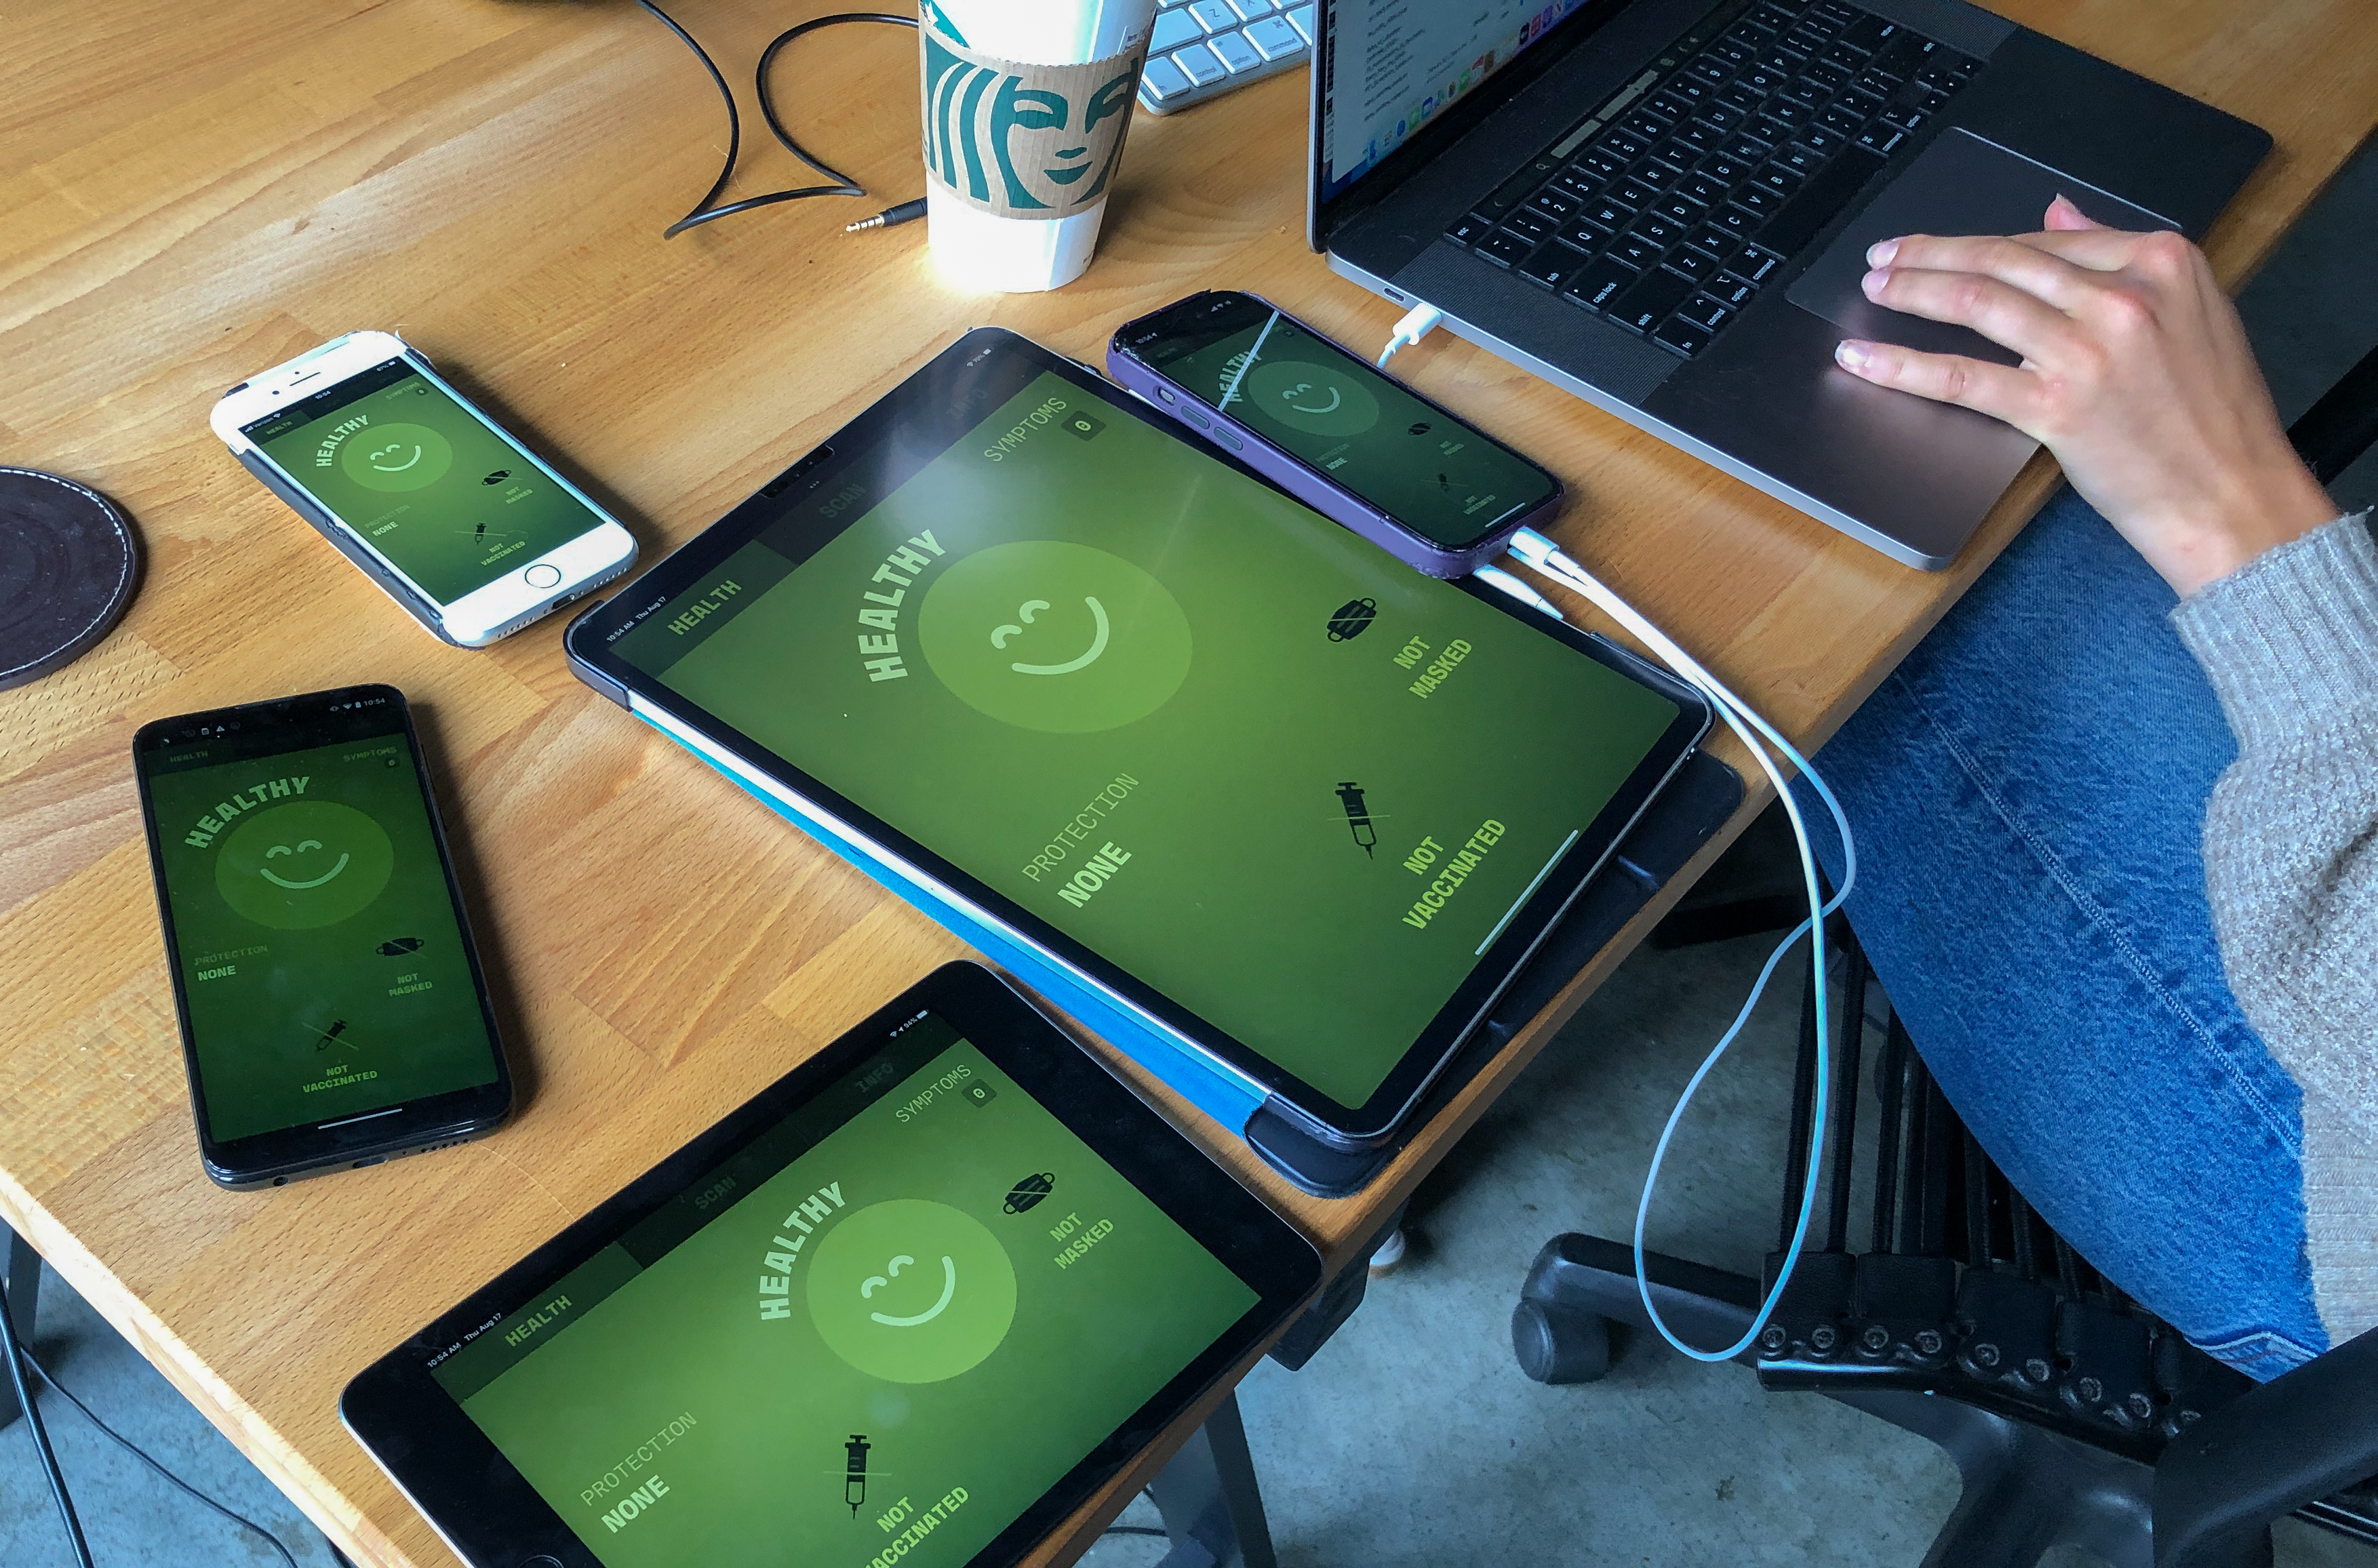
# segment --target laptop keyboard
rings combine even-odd
[[[1446,238],[1685,358],[1699,354],[1969,79],[1980,63],[1908,29],[1835,0],[1747,0],[1711,18],[1676,48],[1452,225]]]
[[[1315,26],[1314,0],[1160,0],[1138,93],[1139,103],[1152,114],[1168,114],[1306,62]]]

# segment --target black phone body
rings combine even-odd
[[[465,1141],[498,1127],[512,1107],[513,1087],[412,718],[402,692],[385,685],[363,685],[158,720],[135,735],[134,761],[203,1165],[217,1184],[245,1191]]]
[[[1243,461],[1299,499],[1431,576],[1461,577],[1501,554],[1518,529],[1548,521],[1564,498],[1563,485],[1549,472],[1256,295],[1226,290],[1195,294],[1119,327],[1109,343],[1108,371],[1120,383]]]

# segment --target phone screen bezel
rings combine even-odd
[[[1207,291],[1183,299],[1118,328],[1111,341],[1117,350],[1193,401],[1249,432],[1278,460],[1291,464],[1313,483],[1339,493],[1436,553],[1457,556],[1480,547],[1563,496],[1566,486],[1551,472],[1409,384],[1391,378],[1311,325],[1257,295],[1241,291]],[[1496,450],[1537,479],[1540,492],[1485,520],[1475,533],[1462,540],[1443,540],[1387,509],[1385,504],[1339,473],[1324,471],[1264,434],[1174,375],[1173,366],[1150,358],[1146,351],[1159,339],[1177,338],[1188,342],[1173,360],[1205,351],[1221,339],[1260,323],[1271,315],[1302,331],[1361,378],[1387,382],[1473,439]]]
[[[443,1138],[473,1136],[499,1123],[511,1107],[514,1083],[410,708],[401,690],[377,682],[182,715],[145,724],[134,736],[134,768],[201,1158],[210,1179],[229,1188],[271,1185]],[[283,751],[350,738],[402,737],[412,762],[495,1069],[492,1082],[404,1101],[350,1125],[305,1124],[221,1141],[210,1131],[204,1075],[188,1003],[187,985],[151,789],[151,761],[203,729],[237,734],[243,748],[263,743]]]
[[[1258,1295],[1258,1300],[970,1560],[974,1568],[1017,1562],[1221,1378],[1256,1352],[1306,1301],[1321,1279],[1321,1256],[1306,1239],[990,971],[965,962],[945,964],[783,1076],[356,1376],[340,1398],[341,1419],[462,1557],[474,1562],[517,1562],[543,1551],[575,1568],[600,1568],[598,1559],[436,1380],[431,1368],[446,1355],[541,1298],[571,1271],[687,1191],[700,1190],[713,1171],[886,1048],[894,1033],[929,1013],[943,1019]]]
[[[1711,723],[1710,707],[1697,691],[1638,657],[1462,579],[1447,584],[1586,657],[1653,689],[1677,706],[1677,718],[1552,869],[1362,1105],[1343,1104],[906,833],[902,830],[610,652],[617,640],[704,578],[746,544],[836,493],[849,476],[895,451],[904,464],[945,449],[999,402],[1045,371],[1100,401],[1108,417],[1135,419],[1202,461],[1218,462],[1270,489],[1279,487],[1242,461],[1182,437],[1171,422],[1080,365],[1001,328],[973,329],[804,459],[612,598],[582,613],[564,635],[573,667],[624,705],[660,712],[710,748],[848,825],[860,842],[931,886],[947,890],[1171,1035],[1193,1042],[1272,1096],[1292,1119],[1337,1147],[1364,1147],[1387,1138],[1433,1082]],[[857,522],[864,507],[811,521],[811,551]],[[1339,527],[1315,514],[1315,526]]]

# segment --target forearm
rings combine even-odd
[[[2117,526],[2183,600],[2233,576],[2280,547],[2310,534],[2337,517],[2334,504],[2288,442],[2273,416],[2259,422],[2267,427],[2255,451],[2241,450],[2216,471],[2227,492],[2219,496],[2190,494],[2191,505],[2171,507],[2153,515],[2126,517]]]

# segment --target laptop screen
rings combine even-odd
[[[1332,198],[1425,126],[1586,5],[1590,0],[1319,0],[1330,46],[1320,54],[1327,71],[1320,90],[1320,197]]]

